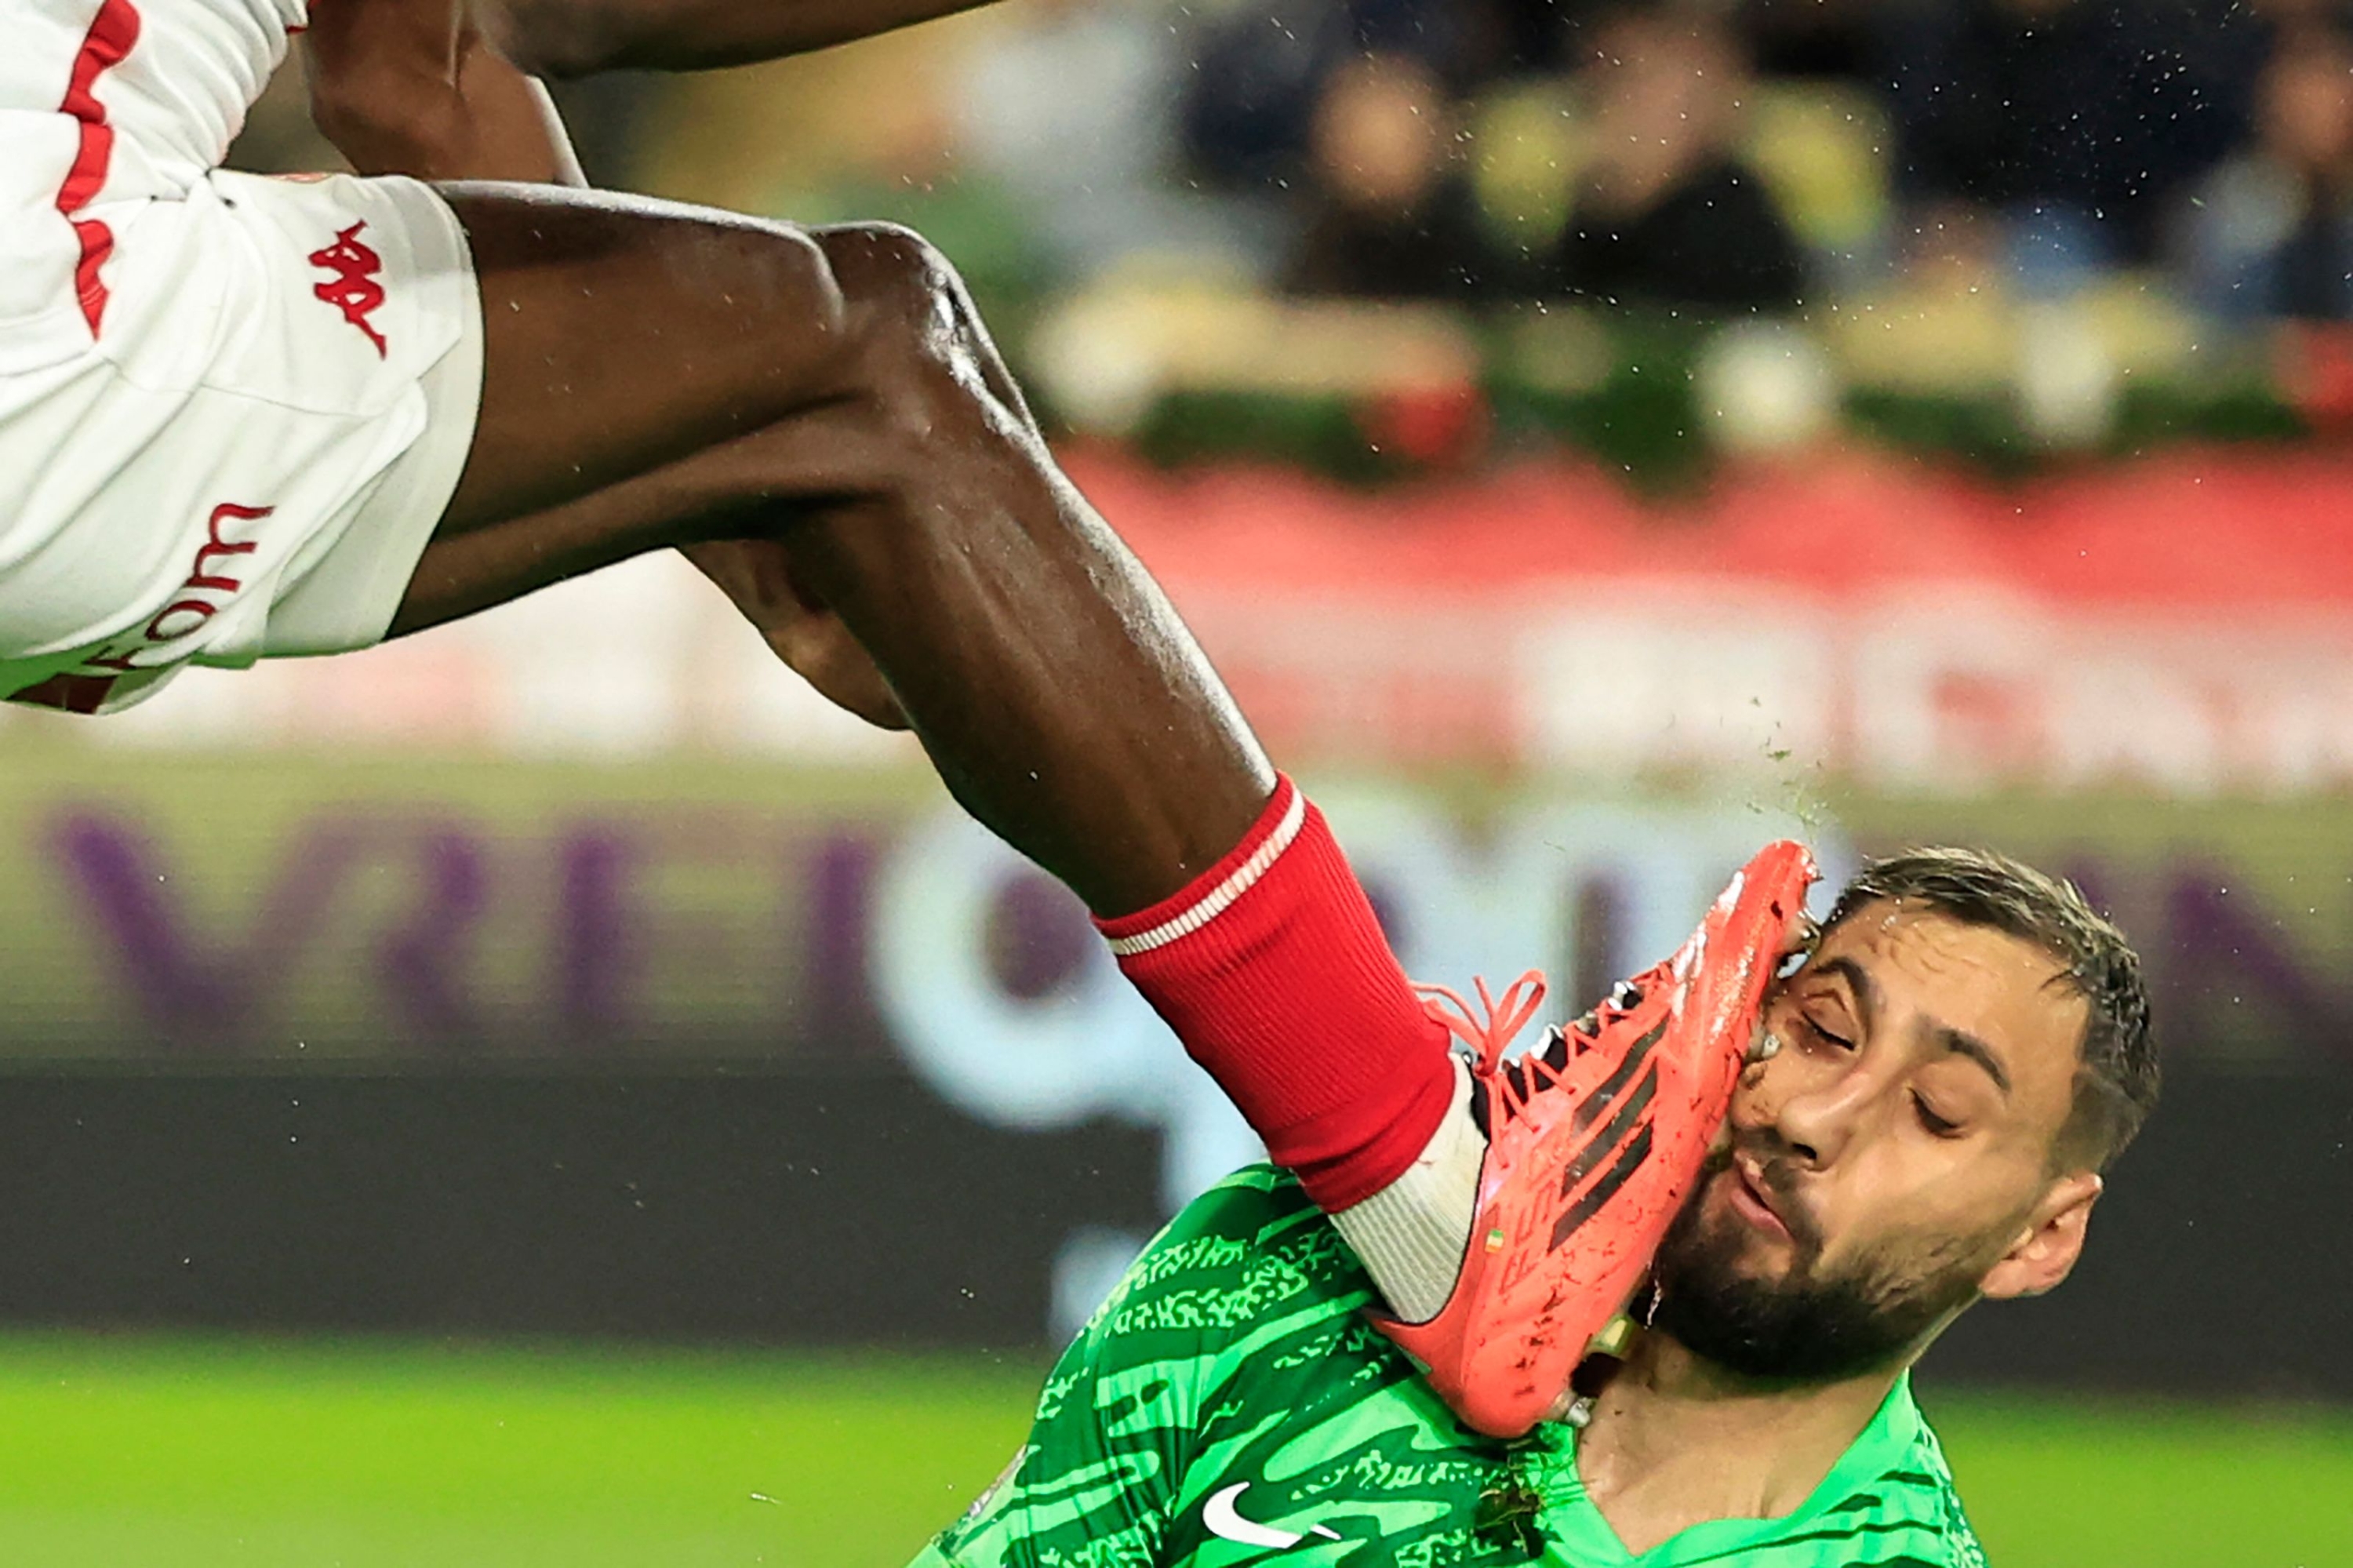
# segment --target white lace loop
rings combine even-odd
[[[1429,1014],[1477,1054],[1482,1073],[1492,1073],[1510,1043],[1535,1013],[1546,996],[1546,985],[1542,971],[1531,968],[1506,988],[1500,999],[1493,996],[1483,977],[1475,978],[1474,984],[1482,1012],[1477,1014],[1460,993],[1443,985],[1416,984]]]

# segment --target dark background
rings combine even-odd
[[[1156,1136],[1104,1122],[1045,1135],[982,1128],[895,1071],[644,1075],[23,1075],[6,1079],[0,1112],[0,1316],[18,1322],[635,1336],[738,1341],[1043,1348],[1051,1261],[1064,1234],[1084,1224],[1147,1231],[1158,1219]],[[2335,1244],[2353,1202],[2353,1083],[2337,1076],[2189,1068],[2172,1074],[2164,1107],[2115,1171],[2077,1275],[2050,1298],[1972,1311],[1938,1347],[1928,1364],[1938,1380],[2217,1395],[2353,1396],[2353,1250]]]

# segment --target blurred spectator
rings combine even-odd
[[[1345,64],[1328,77],[1314,108],[1306,184],[1301,194],[1305,229],[1286,285],[1300,292],[1395,298],[1471,297],[1494,291],[1502,281],[1482,232],[1477,205],[1457,159],[1453,109],[1433,70],[1410,56],[1370,55]]]
[[[1804,280],[1797,243],[1762,179],[1734,150],[1746,67],[1738,47],[1720,23],[1699,14],[1659,9],[1621,12],[1597,29],[1577,86],[1591,112],[1591,147],[1555,259],[1555,285],[1577,295],[1721,309],[1778,309],[1799,303]]]
[[[1887,7],[1883,79],[1892,90],[1905,184],[1917,199],[1982,203],[2009,220],[2012,265],[2031,291],[2065,292],[2100,267],[2146,259],[2153,248],[2166,197],[2220,158],[2243,132],[2247,90],[2262,48],[2263,26],[2232,0],[1917,0]]]
[[[1316,111],[1335,73],[1370,57],[1410,59],[1442,85],[1447,97],[1459,100],[1502,79],[1562,69],[1572,59],[1578,29],[1592,13],[1623,0],[1248,0],[1193,40],[1194,75],[1182,110],[1184,140],[1194,166],[1215,183],[1239,189],[1279,188],[1300,178],[1312,153]]]
[[[2208,178],[2187,207],[2183,238],[2189,291],[2199,306],[2227,320],[2272,315],[2312,321],[2353,319],[2353,39],[2330,26],[2311,26],[2284,32],[2260,82],[2255,143]]]
[[[1290,191],[1304,177],[1317,100],[1331,71],[1361,53],[1354,20],[1344,0],[1262,0],[1244,6],[1196,39],[1193,81],[1181,112],[1186,150],[1194,168],[1214,184],[1250,195]]]

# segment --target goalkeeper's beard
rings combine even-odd
[[[1906,1361],[1947,1318],[1972,1301],[2010,1225],[1979,1235],[1876,1245],[1832,1272],[1820,1267],[1825,1238],[1796,1194],[1787,1152],[1752,1147],[1746,1150],[1758,1164],[1795,1245],[1795,1259],[1780,1274],[1758,1273],[1743,1260],[1757,1238],[1753,1229],[1721,1205],[1712,1212],[1704,1201],[1736,1150],[1713,1155],[1692,1195],[1662,1240],[1653,1269],[1656,1302],[1649,1322],[1698,1356],[1749,1381],[1781,1383],[1829,1383],[1892,1368]]]

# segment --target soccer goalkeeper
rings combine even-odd
[[[2133,953],[2073,888],[2002,858],[1947,850],[1882,860],[1847,886],[1812,957],[1767,1001],[1767,1054],[1742,1074],[1724,1148],[1657,1254],[1638,1330],[1620,1354],[1586,1362],[1576,1403],[1516,1443],[1482,1438],[1460,1424],[1363,1311],[1377,1304],[1356,1258],[1291,1179],[1264,1167],[1240,1172],[1187,1208],[1141,1257],[1048,1379],[1029,1441],[995,1487],[918,1557],[914,1568],[1041,1568],[1060,1564],[1213,1568],[1282,1551],[1284,1563],[1383,1565],[1542,1562],[1579,1567],[1971,1568],[1983,1563],[1934,1436],[1912,1399],[1907,1369],[1966,1306],[2050,1289],[2077,1259],[2104,1167],[2133,1135],[2157,1091],[2145,997]],[[1554,1055],[1576,1049],[1575,1029],[1546,1043]]]

